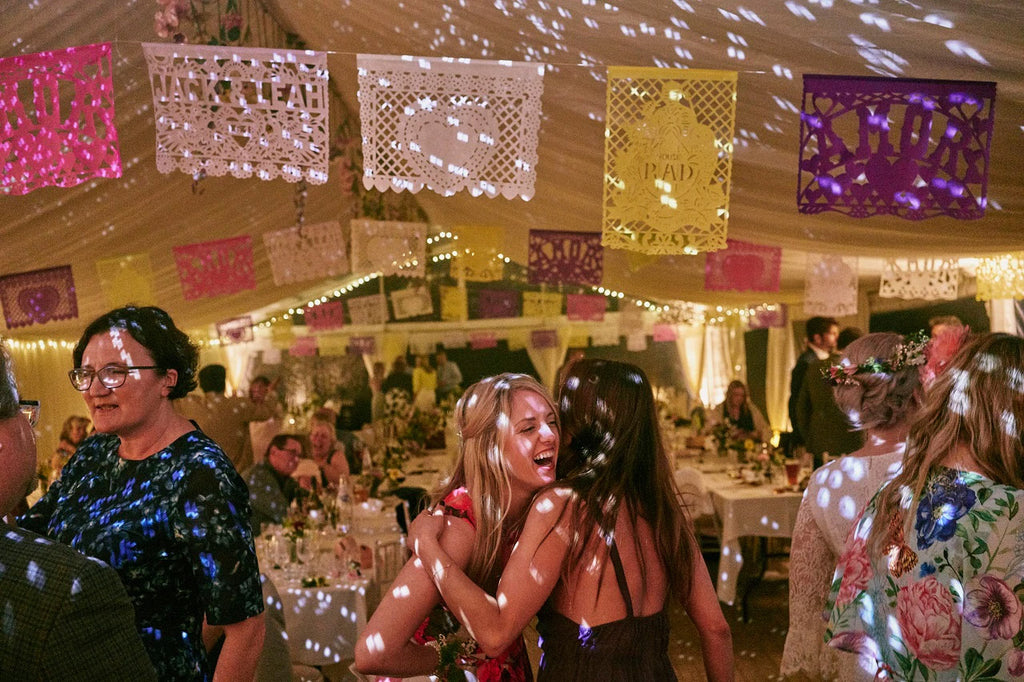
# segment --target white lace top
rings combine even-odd
[[[896,452],[867,457],[847,456],[830,462],[813,473],[799,510],[793,534],[790,562],[789,629],[782,658],[781,673],[785,676],[801,672],[815,679],[840,680],[869,680],[874,678],[874,662],[862,661],[858,665],[854,655],[832,649],[824,644],[825,618],[823,612],[834,572],[845,542],[861,511],[883,483],[898,473],[902,458],[902,448]]]

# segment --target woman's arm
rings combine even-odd
[[[683,602],[683,606],[699,631],[703,661],[709,682],[730,682],[734,679],[733,656],[731,631],[721,609],[710,575],[700,550],[695,545],[692,562],[692,571],[693,575],[690,593]]]
[[[496,596],[492,597],[470,580],[439,544],[436,538],[436,525],[427,514],[421,515],[414,523],[409,536],[414,538],[414,548],[426,567],[445,602],[460,621],[466,626],[485,654],[492,657],[504,651],[520,634],[546,600],[558,582],[563,562],[568,550],[568,520],[564,514],[569,494],[567,490],[550,490],[534,499],[522,533],[502,573]]]
[[[438,662],[437,652],[431,647],[411,641],[413,636],[440,600],[439,594],[418,558],[413,557],[404,566],[370,619],[355,645],[355,668],[364,674],[407,676],[429,674],[436,669]],[[445,532],[442,542],[445,551],[459,567],[468,565],[474,537],[473,527],[464,519],[449,516],[444,519]]]
[[[258,652],[262,651],[265,632],[264,613],[260,613],[242,621],[222,626],[224,634],[224,642],[219,655],[213,678],[214,682],[242,681],[249,682],[254,678],[259,659]]]
[[[823,661],[825,623],[823,614],[833,575],[838,559],[833,553],[822,531],[816,523],[812,505],[817,504],[818,476],[813,476],[799,508],[792,538],[790,565],[791,575],[789,594],[789,627],[782,656],[781,671],[786,675],[802,672],[813,677],[826,677],[830,671],[822,669]]]

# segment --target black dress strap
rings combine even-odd
[[[628,619],[634,616],[631,598],[627,581],[620,556],[613,538],[610,548],[610,556],[615,573],[620,593],[625,602]]]

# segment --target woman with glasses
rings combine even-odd
[[[223,627],[226,637],[216,668],[227,679],[252,679],[264,635],[262,594],[249,519],[248,493],[245,484],[219,446],[173,409],[172,402],[196,387],[197,349],[164,311],[153,307],[125,307],[107,313],[89,325],[73,351],[75,368],[69,372],[72,385],[82,393],[97,433],[84,441],[55,484],[21,520],[21,525],[71,546],[116,568],[133,603],[140,635],[161,680],[199,680],[212,678],[203,644],[203,622]]]

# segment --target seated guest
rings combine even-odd
[[[1024,440],[1020,437],[1024,416],[1024,338],[996,332],[968,340],[926,392],[924,403],[910,426],[901,471],[871,499],[845,545],[828,595],[826,636],[831,646],[871,657],[881,670],[877,679],[913,680],[1021,680],[1024,676],[1024,631],[1021,627],[1022,549],[1020,510],[1024,502]]]
[[[799,510],[792,540],[789,610],[790,624],[782,661],[782,673],[787,676],[801,672],[814,679],[872,679],[875,670],[869,660],[858,666],[853,657],[828,648],[823,641],[825,625],[822,614],[833,573],[845,541],[856,520],[856,516],[881,485],[899,470],[910,420],[917,412],[923,395],[921,378],[925,348],[922,340],[907,339],[896,333],[873,333],[855,340],[844,350],[840,363],[829,370],[836,402],[854,428],[865,433],[865,446],[814,471]]]
[[[88,434],[91,421],[86,417],[74,415],[67,418],[64,423],[60,435],[60,440],[55,452],[50,461],[51,470],[49,483],[58,478],[63,467],[75,452],[78,446]]]
[[[746,386],[742,381],[734,380],[728,386],[725,400],[708,414],[704,431],[709,434],[719,425],[724,424],[728,426],[731,440],[740,441],[750,439],[756,442],[767,442],[772,434],[769,424],[760,411],[749,399]]]
[[[3,605],[0,629],[0,680],[62,680],[90,682],[97,680],[156,680],[156,673],[136,632],[134,609],[115,571],[103,563],[88,558],[68,546],[54,543],[34,533],[0,522],[0,601]],[[0,518],[12,512],[36,480],[36,448],[31,424],[19,410],[19,402],[7,355],[0,346]]]
[[[272,438],[263,461],[252,466],[246,473],[245,477],[248,488],[252,515],[252,524],[254,532],[258,532],[263,524],[281,524],[287,514],[289,507],[293,501],[303,496],[303,489],[292,476],[305,452],[302,438],[288,434],[280,434]]]
[[[344,447],[338,440],[335,428],[336,418],[335,414],[329,409],[325,408],[317,411],[310,419],[309,436],[311,458],[316,464],[320,470],[320,479],[315,481],[315,485],[325,489],[336,489],[341,476],[350,476],[350,471]]]

